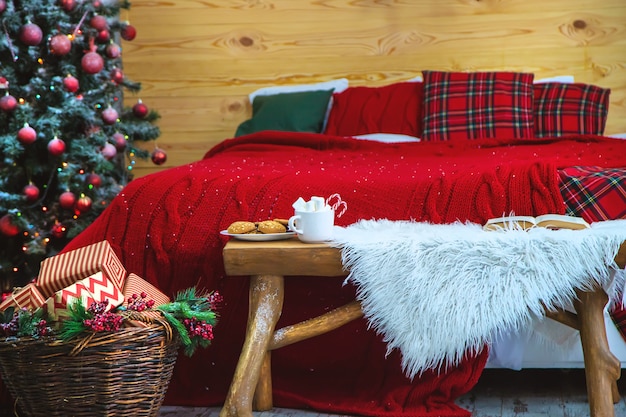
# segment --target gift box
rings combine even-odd
[[[116,285],[119,290],[123,287],[127,272],[107,241],[103,241],[45,259],[42,262],[36,285],[44,297],[51,297],[54,293],[98,272],[101,272]]]
[[[44,305],[46,299],[40,292],[33,282],[24,287],[16,288],[14,290],[0,305],[0,311],[3,311],[12,306],[18,308],[25,308],[34,310]]]
[[[134,273],[130,273],[126,279],[124,285],[124,289],[123,291],[125,299],[123,304],[126,308],[128,305],[128,299],[134,295],[139,295],[144,292],[147,294],[146,301],[151,299],[155,301],[153,308],[170,302],[170,298],[149,282]]]
[[[136,274],[130,273],[125,281],[123,293],[124,293],[124,301],[123,305],[126,309],[128,306],[128,300],[134,295],[140,296],[142,293],[146,293],[145,301],[154,300],[153,310],[160,305],[165,304],[170,302],[170,298],[153,285],[148,282]],[[161,317],[161,313],[158,311],[142,311],[141,315],[149,320],[143,322],[139,320],[126,320],[124,325],[134,327],[146,327],[148,322]]]
[[[88,277],[54,293],[54,295],[48,298],[45,303],[50,320],[62,320],[70,317],[68,307],[75,302],[78,298],[82,299],[83,304],[87,309],[93,302],[98,302],[109,301],[104,311],[109,311],[116,307],[121,305],[124,301],[124,295],[122,291],[113,280],[100,271],[93,275]]]

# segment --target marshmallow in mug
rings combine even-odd
[[[309,202],[305,201],[301,196],[293,203],[292,207],[297,211],[304,211],[308,212],[319,211],[327,211],[332,210],[330,206],[326,204],[326,200],[322,197],[313,196]]]

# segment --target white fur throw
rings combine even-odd
[[[626,220],[594,223],[590,230],[550,230],[546,229],[485,231],[477,224],[460,224],[437,225],[407,221],[364,220],[344,228],[336,228],[333,246],[341,248],[343,263],[351,271],[347,279],[357,285],[357,297],[370,324],[388,342],[388,352],[396,348],[401,351],[404,372],[411,378],[424,370],[457,364],[467,352],[478,352],[499,333],[529,325],[533,316],[544,316],[544,307],[566,307],[575,296],[575,288],[587,289],[597,284],[609,289],[610,295],[615,299],[615,289],[624,286],[624,271],[618,271],[614,259],[622,242],[626,241]]]

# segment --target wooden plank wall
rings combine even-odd
[[[607,134],[626,131],[626,0],[227,0],[131,0],[131,9],[121,15],[139,30],[135,40],[123,43],[124,70],[128,78],[143,83],[138,97],[126,96],[132,102],[139,98],[162,115],[158,122],[163,134],[156,143],[168,153],[167,163],[159,167],[149,162],[139,162],[135,172],[136,176],[197,160],[214,144],[233,135],[238,124],[248,118],[251,111],[246,95],[261,86],[307,83],[347,77],[352,85],[382,85],[414,77],[424,69],[472,71],[481,70],[509,70],[534,72],[538,78],[565,74],[574,75],[576,80],[612,89]]]

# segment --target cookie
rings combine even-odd
[[[282,233],[286,232],[286,227],[280,223],[276,221],[272,220],[265,220],[267,221],[262,221],[258,223],[257,230],[261,233],[267,234],[272,233]]]
[[[275,218],[274,221],[279,223],[286,227],[288,226],[288,224],[289,220],[287,219],[279,218]]]
[[[250,233],[256,231],[256,227],[255,223],[247,221],[235,221],[228,227],[227,232],[231,234],[243,234]]]

